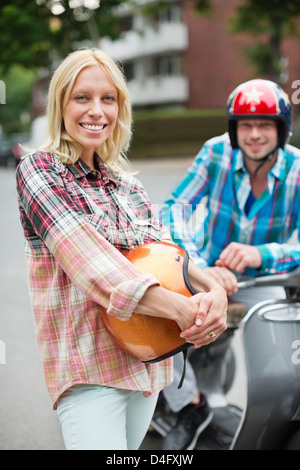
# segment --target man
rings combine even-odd
[[[298,244],[287,243],[294,232],[300,228],[300,151],[287,143],[291,129],[291,107],[288,97],[278,85],[268,80],[256,79],[242,84],[231,93],[227,101],[228,133],[211,139],[205,143],[181,182],[164,205],[161,212],[162,220],[169,228],[174,242],[184,247],[189,253],[194,262],[217,280],[226,290],[230,300],[243,300],[247,308],[261,300],[274,297],[274,289],[253,294],[253,289],[238,293],[238,274],[254,276],[288,271],[300,264],[300,249]],[[194,449],[199,435],[212,419],[212,412],[203,393],[199,392],[191,364],[187,363],[186,379],[182,388],[178,391],[176,381],[164,391],[164,397],[173,412],[178,413],[176,425],[166,437],[162,449],[175,450]],[[181,358],[177,356],[174,365],[174,377],[179,377],[182,369]],[[284,293],[276,288],[275,297],[283,297]]]

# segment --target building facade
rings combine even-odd
[[[128,82],[128,86],[132,97],[133,107],[147,107],[174,104],[185,106],[189,98],[189,89],[188,78],[184,68],[184,58],[188,45],[188,29],[183,17],[183,9],[181,3],[171,2],[169,8],[155,15],[144,15],[140,12],[126,7],[120,10],[123,20],[123,32],[121,38],[116,42],[104,37],[100,42],[101,48],[119,60],[123,65]]]
[[[141,5],[160,3],[154,0],[137,0],[137,7],[133,9],[126,3],[117,12],[122,18],[122,35],[116,42],[104,37],[100,41],[100,47],[120,61],[124,67],[134,108],[151,108],[159,106],[177,106],[190,109],[224,108],[229,93],[240,83],[255,77],[255,70],[247,62],[244,52],[245,46],[250,44],[251,40],[247,35],[231,35],[228,30],[230,16],[234,16],[238,0],[211,0],[211,14],[207,17],[199,15],[195,10],[193,1],[187,0],[169,0],[169,6],[152,14],[144,14]],[[300,80],[300,42],[295,39],[289,39],[283,44],[286,67],[281,84],[290,97],[293,91],[292,86],[296,80]]]

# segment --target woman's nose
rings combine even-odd
[[[91,104],[90,108],[88,112],[90,116],[98,117],[103,115],[103,110],[101,104],[101,102],[97,99],[96,99],[92,101]]]

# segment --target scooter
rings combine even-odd
[[[280,286],[285,288],[286,298],[282,300],[271,299],[256,304],[241,321],[232,322],[217,341],[197,350],[189,349],[189,359],[194,368],[200,389],[205,393],[214,415],[210,424],[200,436],[195,449],[200,450],[300,450],[300,267],[288,273],[241,279],[239,283],[239,290],[251,287]],[[246,381],[245,405],[241,408],[228,402],[226,395],[232,386],[236,371],[236,359],[232,344],[233,335],[238,328],[241,332],[243,359]],[[174,416],[161,395],[155,412],[161,415],[160,435],[166,435],[176,421]]]

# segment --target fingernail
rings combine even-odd
[[[202,324],[202,320],[199,318],[196,319],[196,324],[197,326],[201,326]]]

